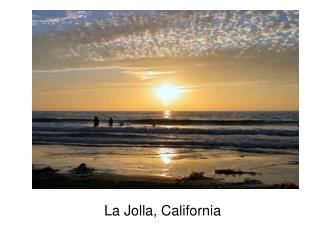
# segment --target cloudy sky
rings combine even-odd
[[[167,108],[171,110],[298,110],[298,62],[299,40],[299,11],[32,11],[33,35],[33,110],[163,110]],[[180,96],[167,107],[155,95],[153,90],[163,84],[171,84],[182,90]]]

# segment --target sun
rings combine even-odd
[[[164,105],[166,106],[179,96],[182,91],[179,87],[172,84],[162,84],[162,85],[158,87],[153,90],[156,96],[161,99]]]

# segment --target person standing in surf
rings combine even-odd
[[[99,119],[96,115],[94,118],[94,127],[98,127],[99,125]]]
[[[109,127],[112,127],[113,125],[113,120],[111,116],[109,119]]]

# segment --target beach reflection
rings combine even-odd
[[[158,152],[161,160],[165,165],[166,163],[166,165],[171,163],[172,159],[176,154],[175,155],[175,150],[171,148],[159,148]]]

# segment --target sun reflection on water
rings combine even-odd
[[[175,155],[175,150],[171,148],[159,148],[158,152],[161,160],[165,165],[166,163],[166,165],[171,163],[172,159]]]
[[[166,109],[163,113],[163,117],[166,119],[170,119],[171,117],[171,111],[167,110]]]

